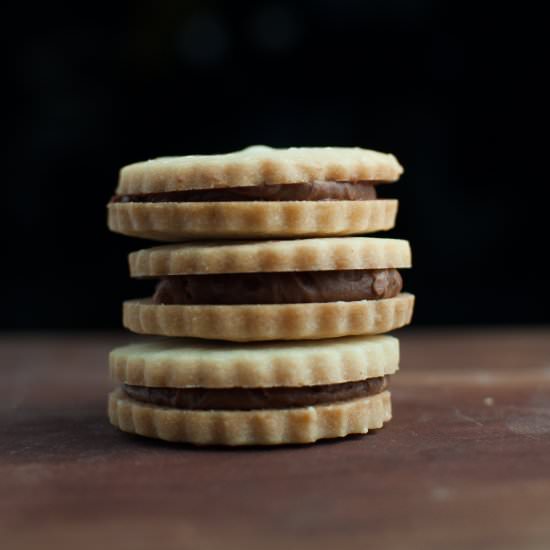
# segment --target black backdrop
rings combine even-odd
[[[405,275],[406,287],[418,295],[416,323],[532,323],[549,321],[547,220],[548,185],[545,181],[545,154],[535,153],[537,143],[544,143],[543,102],[538,76],[546,71],[537,26],[539,17],[524,6],[482,3],[470,7],[466,2],[312,0],[299,2],[119,2],[32,6],[20,3],[5,13],[4,28],[15,64],[14,99],[4,103],[5,120],[12,121],[2,186],[3,208],[3,328],[107,328],[120,326],[120,300],[149,293],[151,285],[128,280],[125,253],[148,244],[107,233],[104,206],[116,184],[118,169],[124,164],[161,155],[228,152],[250,144],[362,146],[395,153],[407,171],[400,182],[383,191],[402,200],[397,228],[389,235],[411,239],[416,267]]]

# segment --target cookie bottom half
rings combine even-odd
[[[410,323],[414,306],[414,295],[402,293],[394,298],[345,302],[251,305],[157,305],[148,300],[131,300],[124,303],[123,322],[125,327],[136,333],[169,336],[189,337],[235,341],[300,340],[332,338],[351,335],[368,335],[385,333]]]
[[[188,203],[171,202],[163,203],[109,203],[108,208],[108,226],[112,231],[126,235],[161,241],[175,241],[211,238],[222,239],[249,238],[287,238],[325,236],[337,236],[367,233],[391,229],[394,225],[398,206],[397,200],[391,199],[344,201],[222,202]]]
[[[158,406],[140,402],[129,397],[119,388],[110,393],[108,409],[110,422],[122,431],[173,442],[183,442],[198,445],[226,445],[230,446],[300,444],[312,443],[320,439],[344,437],[353,434],[364,434],[371,430],[380,428],[391,419],[391,400],[389,391],[370,396],[324,405],[273,410],[265,409],[242,411],[204,410],[184,410]]]

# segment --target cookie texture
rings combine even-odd
[[[404,240],[362,237],[342,237],[340,238],[320,238],[279,241],[241,242],[204,242],[162,246],[138,251],[129,255],[130,273],[132,277],[150,277],[172,275],[236,273],[338,270],[401,268],[411,267],[411,252],[409,242]]]
[[[243,150],[226,154],[171,157],[159,158],[126,166],[121,169],[116,194],[125,195],[216,188],[254,186],[268,184],[308,183],[315,181],[372,181],[389,182],[397,180],[404,170],[393,155],[360,148],[340,148],[336,147],[275,149],[265,146],[252,146]]]
[[[111,423],[123,431],[173,442],[186,442],[198,445],[271,445],[312,443],[320,439],[342,437],[351,434],[364,434],[370,430],[380,428],[391,419],[391,399],[388,390],[370,397],[317,406],[276,410],[216,411],[181,410],[141,403],[126,396],[120,388],[110,394],[108,408]]]
[[[222,202],[188,203],[109,203],[108,208],[108,226],[112,231],[130,236],[170,242],[191,239],[258,238],[336,236],[366,233],[391,229],[394,225],[399,202],[393,199],[385,200],[353,201]]]
[[[319,339],[353,335],[383,334],[407,324],[411,321],[414,304],[414,295],[402,293],[393,298],[367,301],[262,305],[153,305],[149,299],[126,301],[123,307],[123,322],[125,327],[136,333],[170,336],[191,337],[245,342],[249,341]]]
[[[177,388],[202,387],[206,388],[259,387],[296,387],[343,383],[394,374],[399,367],[399,341],[393,336],[356,336],[318,341],[255,343],[239,346],[233,343],[172,338],[150,339],[141,343],[116,348],[110,354],[109,361],[111,377],[115,382],[139,386]]]

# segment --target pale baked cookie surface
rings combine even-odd
[[[391,182],[397,180],[404,170],[393,155],[365,149],[332,147],[276,149],[257,145],[229,154],[167,157],[132,164],[122,168],[116,193],[120,195],[141,194],[199,189],[302,183],[318,181],[370,181]]]
[[[130,273],[132,277],[149,277],[184,274],[205,274],[337,270],[404,268],[411,268],[411,250],[407,240],[361,237],[343,237],[338,239],[330,238],[319,238],[276,241],[206,242],[170,245],[141,250],[129,255]]]
[[[249,341],[318,339],[354,335],[368,335],[385,333],[410,323],[414,305],[414,295],[402,293],[395,297],[387,299],[343,302],[253,305],[155,305],[148,299],[126,301],[123,307],[123,322],[125,327],[136,333],[169,336],[191,337],[245,342]]]
[[[268,409],[240,411],[206,410],[186,410],[152,405],[131,399],[120,388],[110,393],[108,409],[111,423],[123,431],[173,442],[186,442],[198,445],[271,445],[312,443],[320,439],[342,437],[352,434],[363,434],[371,430],[380,428],[391,419],[391,404],[390,393],[386,391],[373,396],[324,405],[272,410]]]
[[[395,374],[399,366],[399,341],[391,336],[358,336],[316,341],[253,343],[240,346],[227,342],[172,338],[149,339],[140,343],[117,348],[112,351],[109,359],[111,378],[118,383],[142,386],[178,388],[193,387],[213,388],[250,387],[274,387],[283,386],[294,387],[342,383]]]
[[[345,201],[220,202],[112,203],[108,204],[108,226],[112,231],[126,235],[154,240],[171,242],[192,239],[273,238],[332,236],[350,235],[388,230],[394,227],[399,201],[390,199],[365,200]]]

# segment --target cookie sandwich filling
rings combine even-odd
[[[153,303],[159,305],[192,305],[221,304],[225,305],[254,304],[321,303],[340,301],[378,300],[395,297],[400,293],[403,285],[400,273],[395,269],[357,269],[353,270],[239,273],[229,274],[191,275],[169,276],[161,278],[153,297]]]
[[[149,387],[123,384],[124,392],[131,398],[138,401],[164,407],[193,410],[244,410],[267,409],[284,409],[322,405],[359,398],[363,398],[379,394],[387,389],[389,376],[382,376],[358,381],[315,386],[293,387],[217,388],[169,388]]]
[[[308,183],[268,184],[252,186],[230,187],[210,189],[194,189],[182,191],[171,191],[155,193],[116,195],[111,199],[111,203],[155,203],[178,202],[231,202],[254,201],[355,201],[376,200],[377,196],[375,186],[387,182],[381,181],[360,181],[356,182],[344,181],[315,181]]]

